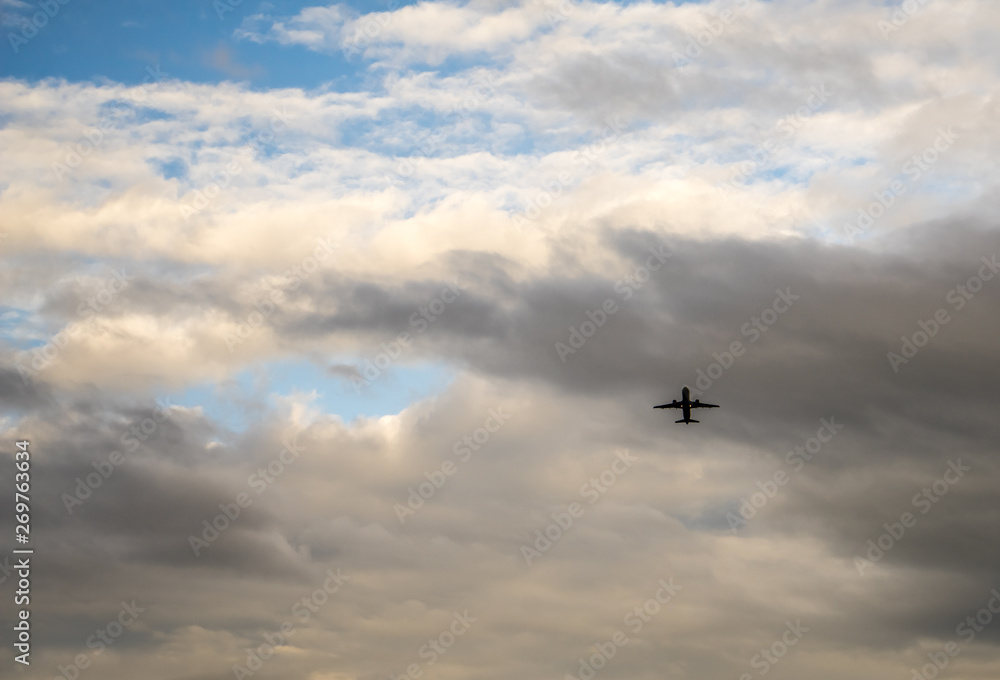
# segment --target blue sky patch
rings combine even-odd
[[[346,378],[331,372],[311,361],[302,359],[288,359],[270,362],[248,369],[221,383],[204,383],[181,390],[157,395],[172,404],[189,407],[201,407],[207,417],[235,432],[243,431],[253,422],[278,405],[277,397],[316,393],[311,405],[325,414],[339,415],[347,424],[362,415],[369,418],[399,413],[410,404],[444,391],[454,377],[454,368],[442,363],[430,363],[411,365],[392,365],[368,385],[357,390]],[[342,359],[330,364],[362,364],[358,360]]]

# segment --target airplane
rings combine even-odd
[[[715,408],[719,406],[717,405],[702,403],[699,398],[692,402],[690,399],[690,391],[688,387],[684,386],[682,392],[682,400],[679,402],[675,400],[668,404],[659,405],[654,407],[655,409],[676,408],[683,410],[683,419],[675,421],[675,423],[697,423],[701,421],[690,419],[690,413],[692,408]]]

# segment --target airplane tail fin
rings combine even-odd
[[[698,420],[690,419],[684,420],[686,419],[683,419],[675,421],[675,423],[697,423],[701,422]]]

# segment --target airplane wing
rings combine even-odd
[[[682,404],[678,403],[676,400],[670,403],[662,405],[654,406],[654,409],[675,408],[682,408]]]
[[[701,402],[697,400],[691,403],[691,408],[713,408],[720,407],[717,405],[709,404]]]

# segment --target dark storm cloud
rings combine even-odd
[[[0,404],[5,410],[16,411],[40,410],[53,402],[52,392],[46,384],[32,381],[25,381],[20,373],[14,368],[3,366],[0,370]]]
[[[718,435],[771,450],[776,461],[813,435],[823,417],[845,426],[829,454],[814,462],[748,532],[810,532],[824,537],[841,557],[849,558],[901,512],[914,509],[909,499],[946,469],[948,460],[961,458],[976,468],[875,569],[888,565],[921,569],[947,568],[964,573],[976,593],[998,572],[997,553],[984,543],[994,514],[988,491],[998,481],[996,467],[988,462],[999,432],[994,415],[999,400],[993,387],[1000,376],[994,340],[1000,332],[1000,305],[991,279],[959,309],[955,289],[985,272],[997,245],[989,233],[970,225],[925,225],[899,254],[795,240],[768,242],[670,240],[672,256],[629,301],[615,291],[615,281],[633,272],[661,242],[655,234],[632,230],[609,234],[604,247],[622,263],[607,276],[564,277],[556,270],[512,286],[508,277],[480,278],[426,334],[425,354],[450,357],[477,372],[547,382],[570,397],[617,398],[643,416],[653,401],[672,398],[683,382],[696,388],[700,376],[738,340],[745,351],[705,390],[706,400],[724,404],[725,411],[708,414]],[[387,293],[367,297],[385,304],[369,309],[371,330],[398,327],[420,298]],[[570,326],[577,328],[609,298],[619,307],[581,348],[561,362],[555,343],[569,343]],[[929,342],[895,372],[887,356],[943,308],[950,317]],[[751,324],[783,294],[798,298],[760,333]],[[325,322],[307,322],[316,330],[346,326],[335,315]],[[713,508],[719,529],[726,530],[722,506]],[[909,471],[905,480],[899,477],[900,464]]]
[[[297,571],[297,566],[282,560],[271,546],[254,538],[253,533],[274,530],[275,520],[260,503],[242,509],[232,531],[223,532],[218,544],[204,550],[205,556],[197,559],[189,545],[189,536],[202,536],[204,519],[210,521],[221,512],[220,504],[232,505],[238,492],[258,496],[248,482],[249,475],[275,458],[283,448],[282,435],[264,422],[227,445],[207,446],[217,431],[201,417],[192,417],[188,411],[113,404],[104,399],[96,403],[81,399],[28,415],[20,424],[21,430],[33,432],[32,446],[38,454],[33,471],[47,482],[34,492],[37,503],[33,519],[47,528],[45,548],[57,565],[62,554],[72,562],[75,578],[85,582],[90,567],[103,572],[108,563],[139,564],[147,562],[229,569],[241,572],[286,575]],[[79,560],[81,552],[90,555],[93,561]],[[243,472],[230,468],[235,464],[241,465]]]
[[[971,401],[986,409],[998,368],[990,359],[993,335],[998,329],[990,280],[960,311],[945,297],[984,267],[980,258],[994,255],[993,242],[985,232],[950,229],[930,238],[918,258],[791,240],[786,242],[694,241],[674,237],[666,251],[674,253],[646,284],[627,283],[662,240],[652,233],[622,232],[608,238],[604,246],[617,257],[621,267],[607,276],[563,277],[558,269],[515,285],[509,277],[480,279],[447,308],[421,338],[439,355],[456,357],[479,370],[541,378],[558,386],[600,394],[621,384],[648,392],[679,381],[690,383],[736,340],[747,349],[708,391],[741,397],[746,418],[766,420],[781,403],[780,420],[809,418],[833,405],[857,427],[870,427],[874,411],[942,419],[938,403],[914,404],[909,396],[915,387],[928,396]],[[346,293],[347,303],[330,314],[309,316],[279,329],[290,337],[302,332],[319,333],[341,328],[373,333],[406,330],[408,318],[446,285],[443,281],[374,292],[369,285],[334,289],[333,298]],[[920,330],[917,322],[930,320],[943,307],[951,317],[929,344],[894,372],[887,353],[901,351],[901,337]],[[619,307],[585,345],[561,361],[555,343],[567,343],[571,327],[578,327],[609,298]],[[778,293],[798,297],[766,330],[758,331],[751,323],[782,297]],[[985,436],[989,422],[962,423]],[[770,399],[750,399],[755,390],[772,394]],[[374,303],[360,306],[361,297]]]
[[[652,530],[665,542],[682,541],[692,531],[723,537],[730,532],[725,518],[770,470],[789,469],[784,453],[813,436],[822,418],[832,418],[846,428],[739,532],[734,541],[810,537],[847,564],[914,503],[911,498],[959,458],[973,469],[866,573],[847,572],[859,581],[831,586],[831,593],[846,592],[825,615],[812,618],[818,638],[877,649],[897,649],[924,635],[947,639],[956,622],[994,586],[1000,557],[989,537],[997,515],[991,495],[1000,475],[990,458],[996,441],[998,303],[990,281],[958,311],[945,295],[977,274],[995,243],[986,230],[958,223],[923,227],[899,252],[821,245],[806,241],[703,241],[633,229],[604,232],[597,251],[606,263],[597,270],[571,240],[554,242],[553,267],[534,273],[502,257],[443,256],[438,277],[387,284],[330,276],[309,282],[299,294],[317,313],[288,312],[273,321],[284,340],[356,337],[389,341],[454,278],[464,289],[420,336],[419,355],[450,360],[497,381],[523,382],[577,410],[563,423],[557,412],[523,412],[407,526],[398,526],[391,506],[402,500],[502,398],[473,408],[460,398],[440,404],[401,451],[385,442],[312,429],[301,440],[309,451],[339,453],[311,458],[312,476],[282,478],[196,559],[187,539],[246,487],[247,474],[274,457],[288,431],[276,420],[235,436],[188,409],[177,410],[70,516],[61,500],[135,424],[155,418],[156,408],[111,402],[89,389],[56,405],[42,380],[23,387],[31,409],[21,427],[37,431],[37,448],[54,452],[36,468],[47,479],[35,520],[48,527],[42,545],[50,555],[38,578],[56,592],[65,581],[89,585],[112,602],[122,591],[147,593],[163,611],[169,588],[151,585],[160,573],[214,574],[306,584],[320,564],[352,555],[357,567],[394,581],[393,590],[403,600],[417,587],[412,575],[430,570],[449,575],[443,583],[420,585],[422,595],[443,607],[478,590],[463,551],[485,541],[492,551],[517,557],[520,544],[577,492],[553,491],[545,476],[555,451],[593,446],[646,448],[679,431],[651,405],[675,397],[682,383],[697,387],[699,375],[740,340],[745,350],[705,391],[704,398],[724,407],[703,417],[712,430],[684,432],[706,444],[727,442],[763,451],[753,473],[724,483],[736,493],[712,493],[663,511],[686,517],[673,529],[596,515],[543,564],[565,568],[602,550],[609,535],[638,551]],[[944,306],[952,318],[896,374],[885,355]],[[610,299],[618,306],[582,347],[562,361],[556,348]],[[782,297],[798,296],[759,337],[741,330]],[[79,625],[69,620],[46,633],[54,646],[72,648]],[[297,498],[321,479],[338,489],[317,508]],[[888,569],[902,574],[906,586],[856,594]],[[615,423],[611,431],[574,432],[589,409]],[[750,597],[732,617],[732,626],[751,625],[763,615]],[[934,588],[935,595],[904,605],[895,601],[911,588]],[[441,554],[412,549],[443,534],[451,547]],[[642,285],[639,271],[656,251],[666,260]],[[779,629],[787,606],[776,600],[766,608]],[[638,477],[615,488],[621,503]],[[122,582],[121,575],[137,568],[153,570]],[[510,567],[500,565],[494,578],[504,582]],[[456,412],[469,424],[456,431]],[[384,461],[407,452],[394,467]],[[330,368],[346,376],[349,366]]]

